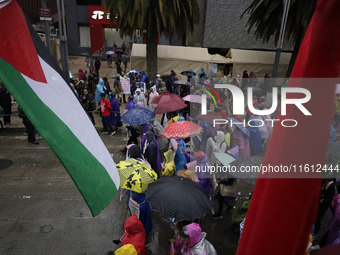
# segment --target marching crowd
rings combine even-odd
[[[212,97],[208,97],[209,110],[206,115],[201,114],[201,102],[192,99],[202,94],[202,89],[207,89],[215,82],[233,84],[243,89],[257,84],[256,75],[252,71],[249,77],[245,69],[241,80],[239,74],[233,78],[222,73],[221,80],[209,80],[203,66],[196,76],[192,69],[188,71],[186,84],[179,82],[178,76],[172,69],[169,76],[163,80],[159,74],[151,82],[144,72],[130,72],[126,74],[120,67],[120,63],[115,63],[118,71],[112,88],[109,83],[107,78],[99,76],[100,64],[94,62],[95,71],[87,75],[87,71],[79,70],[78,81],[73,83],[73,88],[76,95],[91,121],[95,126],[95,119],[92,112],[100,112],[103,127],[101,134],[115,135],[119,127],[126,128],[128,135],[127,143],[121,149],[128,159],[132,158],[145,163],[157,174],[157,179],[178,176],[188,179],[200,186],[210,201],[214,219],[222,218],[224,204],[228,205],[226,210],[235,210],[234,202],[237,198],[237,191],[238,179],[232,176],[218,177],[211,173],[204,171],[207,166],[221,164],[215,153],[226,153],[235,159],[246,158],[263,153],[274,129],[271,125],[243,126],[243,120],[251,120],[260,123],[264,119],[275,117],[276,112],[271,116],[262,116],[254,114],[246,108],[246,116],[232,115],[233,98],[230,91],[226,89],[219,93],[222,104],[214,104]],[[129,191],[127,206],[132,215],[124,223],[125,233],[119,240],[114,240],[114,244],[121,244],[121,248],[116,250],[114,254],[144,254],[152,228],[152,222],[149,204],[144,193]],[[173,227],[174,235],[170,240],[170,254],[216,254],[214,247],[206,238],[207,234],[203,232],[199,224],[199,218],[193,221],[185,219],[176,222],[171,217],[166,219]],[[336,243],[340,241],[339,220],[340,201],[337,196],[338,192],[336,180],[325,180],[323,188],[319,214],[315,225],[314,236],[320,231],[321,221],[327,209],[332,207],[333,215],[332,222],[320,241],[321,245]],[[168,138],[164,138],[164,131],[174,123],[185,121],[196,124],[201,128],[201,132],[180,137],[179,135]],[[132,125],[122,121],[123,115],[134,109],[143,109],[162,114],[145,122]],[[255,92],[252,103],[255,109],[263,110],[269,108],[266,102],[266,94],[269,85],[265,79],[262,90]],[[174,104],[171,100],[166,102],[161,112],[156,111],[160,103],[155,103],[159,98],[166,95],[170,98],[179,98],[186,104],[173,111]],[[121,78],[130,78],[130,93],[128,97],[122,90]],[[212,121],[216,116],[220,119],[232,120],[239,124],[232,125],[228,123],[214,126]],[[246,212],[249,201],[242,206],[246,209],[239,218],[238,223],[242,232]],[[218,203],[216,212],[213,205],[214,197]],[[138,86],[140,82],[146,84],[146,90]],[[120,105],[125,104],[124,113],[121,114]],[[4,119],[6,126],[9,118]],[[310,252],[309,245],[306,254]],[[264,78],[269,78],[268,73]]]

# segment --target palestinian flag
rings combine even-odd
[[[0,79],[16,100],[38,131],[60,160],[83,196],[94,216],[100,213],[115,195],[119,186],[119,175],[113,160],[85,112],[67,82],[62,78],[60,68],[49,53],[32,27],[27,25],[26,21],[21,9],[15,1],[11,1],[0,4]]]

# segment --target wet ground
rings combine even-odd
[[[0,131],[0,159],[8,159],[14,162],[11,166],[0,171],[0,254],[89,254],[105,254],[118,248],[112,241],[121,237],[124,232],[123,223],[127,216],[126,201],[126,196],[120,201],[119,193],[114,199],[99,215],[93,218],[85,202],[71,179],[62,165],[42,138],[38,136],[39,146],[27,142],[27,137],[23,135],[25,130],[21,120],[16,116],[12,116],[12,125]],[[225,206],[222,219],[213,220],[210,212],[200,221],[203,231],[207,232],[207,238],[214,246],[219,254],[236,254],[238,239],[238,234],[233,231],[232,224],[232,218],[233,211],[227,211]],[[169,247],[168,240],[173,234],[171,229],[161,218],[157,212],[152,213],[154,226],[151,235],[147,254],[169,254]],[[125,128],[121,127],[115,136],[101,135],[103,141],[112,155],[115,162],[126,159],[120,150],[126,142]],[[238,206],[247,198],[252,189],[250,185],[240,181],[238,199],[234,205]],[[83,59],[70,59],[71,72],[77,74],[77,69],[82,67]],[[102,73],[114,77],[115,71],[104,67]],[[99,132],[102,126],[98,115],[96,115],[96,127]],[[17,105],[13,103],[13,111],[17,110]]]
[[[0,159],[10,159],[13,163],[10,167],[0,171],[0,254],[105,254],[109,251],[119,248],[110,241],[120,238],[123,233],[123,223],[127,216],[126,201],[126,196],[120,201],[119,193],[114,199],[99,215],[93,218],[82,197],[64,168],[49,147],[42,138],[38,137],[39,145],[28,144],[21,121],[17,116],[12,118],[12,125],[0,131]],[[211,219],[211,212],[201,222],[202,229],[208,234],[207,238],[215,247],[219,254],[235,254],[239,235],[233,232],[231,218],[233,211],[224,211],[222,219],[216,220]],[[169,254],[168,240],[172,235],[172,229],[164,223],[157,212],[152,212],[154,226],[151,236],[147,254]],[[101,135],[102,139],[116,162],[124,159],[124,155],[119,151],[125,143],[125,129],[121,127],[115,136]],[[248,197],[251,187],[240,180],[239,185],[240,196],[236,202],[237,206]],[[98,130],[102,130],[99,116],[96,116]]]

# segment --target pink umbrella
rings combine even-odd
[[[179,121],[171,124],[165,128],[162,134],[162,136],[168,139],[172,138],[177,139],[182,138],[193,137],[198,135],[202,133],[203,131],[202,127],[190,121]]]
[[[185,101],[188,101],[192,103],[202,103],[202,99],[201,95],[191,95],[191,94],[186,96],[182,99]]]
[[[153,104],[157,104],[157,106],[154,111],[155,114],[164,113],[175,111],[186,107],[189,105],[186,105],[184,101],[179,95],[169,93],[165,93],[154,98],[151,103]]]

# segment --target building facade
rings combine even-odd
[[[257,40],[253,32],[248,33],[248,29],[246,25],[248,18],[246,14],[242,19],[241,17],[244,11],[250,4],[253,0],[246,0],[242,1],[238,0],[197,0],[200,10],[200,20],[199,24],[195,25],[194,33],[187,35],[185,45],[196,47],[203,47],[211,49],[228,49],[232,48],[258,50],[275,50],[276,46],[272,38],[267,44],[261,40]],[[133,38],[127,37],[121,38],[119,34],[104,14],[103,10],[106,0],[64,0],[65,6],[67,37],[69,54],[74,55],[86,55],[95,53],[100,51],[113,49],[115,45],[120,48],[124,40],[127,47],[137,40],[141,42],[145,41],[145,35],[143,41],[143,31],[138,32]],[[159,40],[159,44],[168,45],[183,45],[183,40],[176,37],[176,34],[171,41],[160,34]],[[35,0],[30,6],[27,6],[27,1],[18,1],[26,10],[32,16],[33,9],[39,8],[39,1]],[[292,46],[285,42],[283,50],[291,50]],[[46,1],[51,3],[54,9],[53,1]]]

